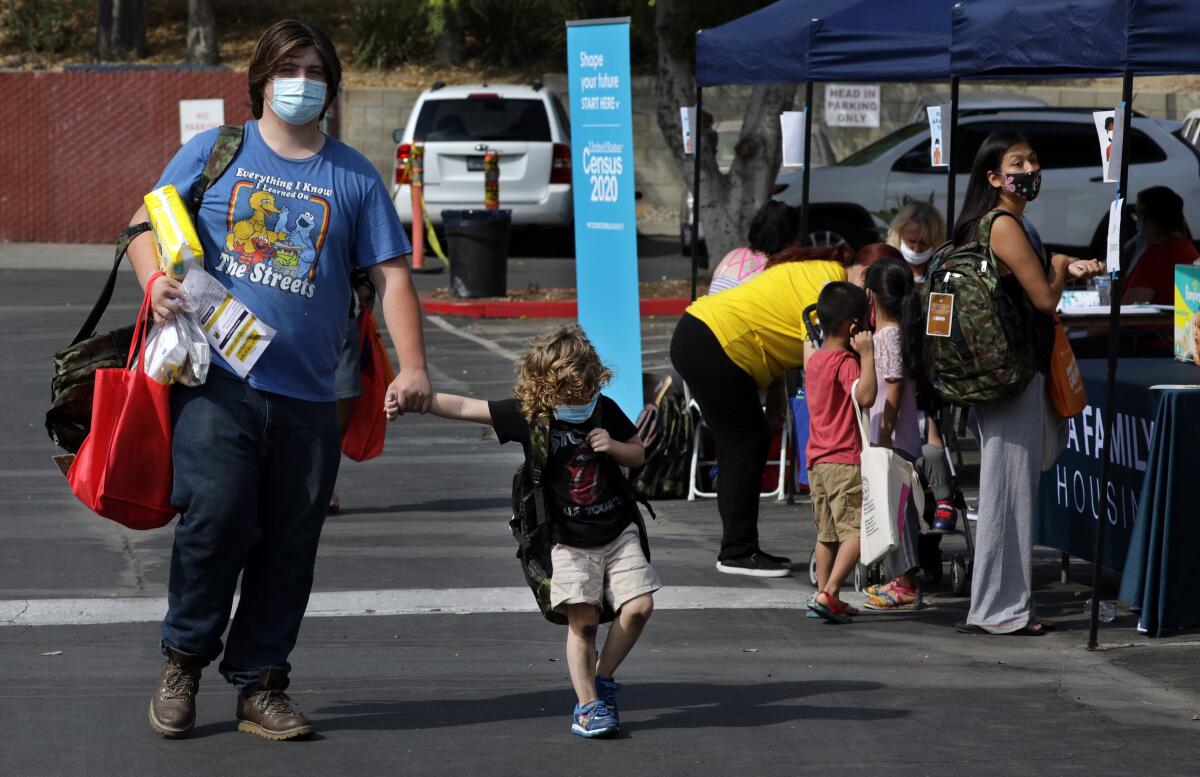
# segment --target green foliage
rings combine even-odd
[[[563,52],[565,48],[565,30],[562,6],[567,4],[550,0],[462,0],[459,9],[459,20],[468,42],[468,50],[484,64],[508,67],[519,66],[545,61],[549,52]]]
[[[435,3],[425,0],[365,0],[357,5],[353,13],[352,22],[355,44],[353,59],[360,64],[377,68],[393,67],[428,52],[431,44],[430,25],[431,6]]]
[[[695,42],[695,34],[697,30],[716,27],[772,4],[776,0],[724,0],[720,3],[709,0],[675,0],[678,9],[674,24],[667,32],[667,43],[673,57],[694,62]]]
[[[7,41],[35,53],[60,53],[76,46],[88,28],[88,12],[90,4],[87,0],[0,0],[0,35]]]

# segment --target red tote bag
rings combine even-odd
[[[146,320],[149,310],[152,280],[148,284],[125,368],[104,368],[96,371],[90,430],[68,472],[68,480],[75,496],[91,510],[128,528],[141,530],[163,527],[177,514],[170,503],[172,490],[170,387],[153,381],[145,374],[143,357]]]
[[[394,377],[394,372],[386,349],[378,333],[376,322],[371,313],[364,310],[359,316],[357,322],[358,336],[362,345],[361,370],[363,392],[355,403],[341,440],[342,452],[354,461],[365,461],[379,456],[383,451],[386,433],[387,421],[383,410],[386,392]]]

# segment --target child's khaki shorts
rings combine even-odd
[[[581,548],[559,544],[552,549],[551,557],[553,568],[550,596],[551,608],[558,609],[567,604],[590,604],[600,608],[606,600],[615,611],[635,598],[658,590],[661,586],[658,576],[647,560],[642,550],[638,526],[631,523],[616,539],[606,545],[592,548]]]
[[[834,463],[817,463],[809,472],[810,493],[817,532],[817,541],[827,543],[842,542],[859,538],[862,500],[861,468],[857,465]]]

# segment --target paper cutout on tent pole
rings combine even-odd
[[[782,168],[802,168],[804,164],[805,141],[804,130],[807,107],[803,110],[782,112],[780,116],[781,126],[782,152]]]
[[[1115,273],[1120,272],[1121,234],[1121,225],[1123,214],[1124,197],[1114,199],[1110,206],[1106,245],[1106,268],[1109,273]]]
[[[932,167],[949,167],[949,152],[950,138],[948,130],[948,121],[951,113],[950,104],[945,104],[927,106],[927,114],[930,127],[930,158]]]
[[[1099,145],[1100,160],[1102,168],[1102,175],[1104,182],[1116,183],[1119,172],[1119,162],[1115,169],[1112,165],[1114,132],[1115,122],[1115,111],[1110,110],[1106,111],[1096,111],[1092,113]]]
[[[683,151],[684,155],[689,157],[694,154],[694,141],[697,125],[696,106],[681,106],[680,111]]]

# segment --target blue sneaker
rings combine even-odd
[[[612,677],[596,676],[596,688],[599,699],[604,703],[619,726],[619,712],[616,700],[617,692],[623,689],[623,685],[616,681]]]
[[[617,734],[619,726],[615,718],[603,701],[598,699],[587,704],[582,707],[576,705],[572,718],[572,733],[587,738],[592,738],[609,736]]]

